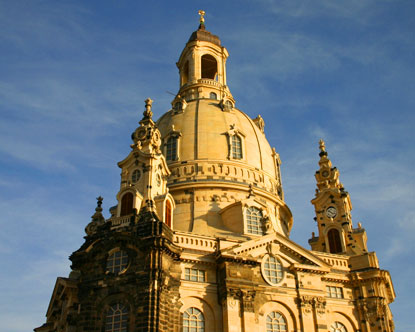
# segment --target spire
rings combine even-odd
[[[132,135],[132,139],[134,143],[130,146],[134,149],[136,148],[144,152],[151,153],[161,153],[160,149],[161,143],[161,135],[155,124],[155,123],[152,119],[153,112],[152,111],[152,106],[153,100],[148,97],[145,101],[145,109],[142,120],[139,122],[140,126],[136,129]]]
[[[91,217],[91,222],[86,226],[85,231],[87,235],[91,235],[95,233],[97,230],[97,228],[105,223],[105,219],[103,215],[102,214],[102,207],[103,197],[100,196],[96,198],[97,200],[97,207],[95,208],[95,212]]]
[[[143,118],[140,122],[140,124],[145,123],[149,123],[147,122],[152,121],[152,116],[153,114],[152,109],[152,105],[153,101],[151,98],[147,98],[145,101],[145,110],[143,113]]]
[[[320,151],[319,155],[320,157],[319,164],[320,168],[315,175],[317,182],[317,186],[319,190],[323,190],[325,188],[334,188],[343,189],[343,185],[339,182],[339,173],[336,167],[332,167],[332,163],[328,156],[326,149],[325,143],[323,139],[319,139],[319,146]]]

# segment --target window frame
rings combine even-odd
[[[240,135],[236,134],[231,136],[231,153],[232,159],[238,160],[242,160],[244,156],[243,149],[242,139]],[[238,156],[235,156],[236,153],[239,153]],[[235,150],[239,150],[240,151],[235,151]],[[239,155],[240,153],[240,157]]]
[[[113,304],[106,308],[104,319],[104,332],[128,332],[129,328],[130,313],[129,306],[125,305],[121,302],[118,302]],[[117,322],[121,323],[120,327],[114,327],[114,323],[115,324],[119,323]],[[111,325],[112,326],[108,327],[108,321],[111,317]],[[116,316],[115,313],[120,310],[121,314]],[[119,320],[114,318],[120,316]],[[119,307],[122,306],[122,308]]]
[[[182,331],[185,332],[195,331],[196,332],[201,332],[206,330],[206,321],[204,316],[203,311],[196,307],[189,307],[183,312],[182,317]],[[198,316],[202,318],[199,321],[196,317],[196,325],[193,325],[189,322],[191,322],[191,317],[194,316]],[[187,312],[191,309],[191,313]],[[199,326],[199,322],[201,322],[201,326]],[[188,314],[188,317],[184,316]]]
[[[224,133],[225,134],[227,135],[228,151],[228,157],[226,157],[230,160],[241,161],[245,161],[246,159],[245,139],[246,135],[238,129],[237,129],[235,125],[230,125],[230,130]],[[236,136],[239,138],[241,145],[241,158],[235,158],[233,152],[233,137]]]
[[[130,256],[127,251],[120,248],[115,248],[108,253],[108,256],[106,260],[105,270],[107,274],[111,274],[118,275],[122,274],[128,269],[130,262]],[[109,264],[111,260],[112,260],[112,264],[111,269],[113,270],[109,270]],[[121,257],[115,257],[116,253],[121,253]],[[119,266],[121,268],[117,271],[115,271],[115,268]],[[117,259],[121,261],[116,265],[115,264],[115,263]],[[123,262],[126,258],[126,262],[124,264]],[[114,256],[113,260],[111,256]]]
[[[206,271],[204,270],[199,269],[191,267],[185,267],[184,274],[184,280],[188,281],[197,282],[206,282]],[[192,277],[195,279],[194,281],[192,278]]]
[[[284,267],[281,261],[278,256],[269,254],[267,254],[262,258],[261,267],[261,272],[263,277],[266,282],[272,286],[276,286],[280,284],[284,279],[285,275],[284,271]],[[266,267],[267,261],[267,260],[272,258],[274,260],[273,264],[274,263],[279,265],[280,269],[276,269],[276,274],[275,278],[277,279],[275,283],[271,278],[275,276],[268,276],[267,272],[268,270],[273,271],[268,267]]]
[[[288,331],[287,320],[284,315],[280,312],[276,311],[271,311],[273,312],[268,313],[265,319],[266,327],[266,332],[286,332]],[[270,315],[274,314],[274,318]],[[275,324],[277,328],[276,330],[274,324]],[[279,316],[280,317],[275,317],[275,316]],[[283,329],[280,328],[284,327],[283,328]]]
[[[342,323],[338,321],[334,321],[330,326],[330,328],[329,332],[348,332],[346,326]]]
[[[259,208],[255,206],[248,206],[245,208],[244,215],[245,234],[253,235],[258,236],[263,236],[264,232],[262,223],[262,219],[264,214],[262,210],[262,209]],[[252,228],[252,214],[248,214],[251,210],[255,210],[259,212],[258,224],[258,228],[259,232],[257,233],[249,232],[249,225],[250,223]]]
[[[330,298],[339,299],[344,299],[344,295],[343,288],[341,287],[336,286],[326,285],[326,296]]]
[[[170,132],[169,132],[162,138],[163,142],[162,148],[164,157],[165,157],[166,162],[171,163],[176,162],[180,160],[180,139],[182,135],[181,132],[175,130],[173,125],[172,128]],[[175,159],[168,159],[168,154],[167,156],[168,148],[168,141],[172,139],[174,139],[176,143],[176,152]]]
[[[166,161],[177,161],[178,159],[178,137],[172,135],[168,137],[165,144],[166,146],[166,152],[165,157],[166,155]],[[175,143],[170,143],[169,145],[169,142],[173,142]],[[174,155],[173,153],[174,150]],[[170,151],[169,149],[170,147]]]
[[[138,183],[140,180],[142,176],[142,170],[141,170],[138,168],[137,168],[133,170],[131,174],[131,182],[134,184]],[[137,179],[137,175],[138,173],[138,177]],[[135,180],[134,182],[134,178],[136,178]]]

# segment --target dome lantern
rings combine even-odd
[[[203,98],[223,100],[234,102],[233,98],[226,84],[226,60],[229,55],[226,49],[222,46],[219,37],[206,30],[204,15],[204,11],[200,10],[199,13],[201,17],[198,29],[192,33],[177,63],[180,75],[180,87],[179,94],[187,100],[201,99]]]

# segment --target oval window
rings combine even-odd
[[[135,183],[138,181],[139,181],[139,180],[141,176],[141,171],[137,169],[133,171],[132,176],[132,182]]]
[[[107,272],[118,274],[126,270],[128,263],[128,255],[125,251],[121,250],[117,250],[110,255],[107,260],[107,264],[106,268]]]
[[[283,278],[283,269],[282,265],[280,261],[277,257],[270,255],[266,255],[263,259],[261,268],[264,279],[271,285],[275,285],[281,282]]]

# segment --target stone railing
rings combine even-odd
[[[221,85],[220,83],[212,79],[209,79],[203,78],[198,80],[198,83],[203,84],[211,85],[216,87],[220,87]]]
[[[185,248],[198,250],[211,252],[215,252],[216,250],[216,240],[209,238],[202,237],[193,235],[187,235],[179,233],[175,233],[173,239],[174,243],[179,246]]]
[[[333,269],[344,270],[350,270],[349,265],[349,257],[345,257],[341,255],[331,254],[327,253],[313,252],[318,254],[316,255],[327,263],[331,265]]]
[[[111,229],[115,229],[127,226],[131,225],[130,224],[131,218],[133,217],[133,213],[129,215],[120,217],[114,217],[109,219],[109,220],[111,223]]]

